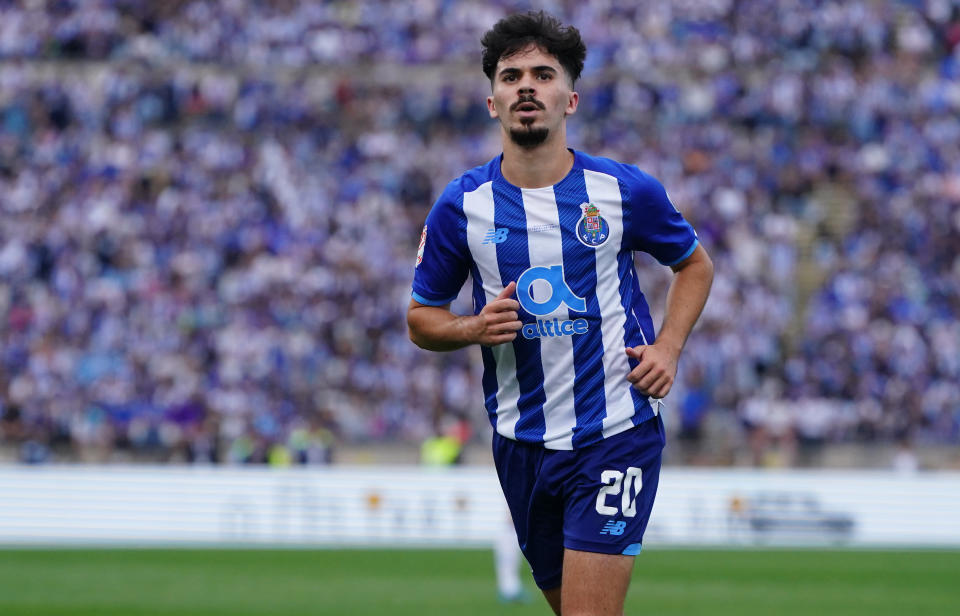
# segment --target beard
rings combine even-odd
[[[510,128],[509,133],[511,140],[517,145],[523,148],[530,149],[534,148],[545,142],[549,134],[549,129],[544,127],[534,128],[531,124],[527,124],[522,128]]]

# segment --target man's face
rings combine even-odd
[[[556,58],[538,47],[531,45],[510,56],[501,58],[494,73],[492,96],[487,98],[488,109],[491,117],[499,119],[504,130],[517,145],[528,148],[535,148],[552,135],[561,134],[565,118],[575,112],[578,104],[578,94],[572,90],[570,79]]]

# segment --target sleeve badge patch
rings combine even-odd
[[[423,259],[424,252],[427,235],[427,225],[424,225],[419,244],[416,261],[416,266],[420,265]]]

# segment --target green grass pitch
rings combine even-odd
[[[42,616],[239,615],[422,616],[521,615],[551,614],[538,593],[529,605],[501,605],[496,598],[491,552],[480,550],[88,550],[6,549],[0,549],[0,614]],[[749,615],[852,616],[954,614],[960,605],[960,551],[688,550],[649,549],[638,557],[625,614],[702,616]],[[531,580],[526,576],[527,589],[535,591]]]

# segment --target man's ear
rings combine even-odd
[[[565,116],[573,115],[577,111],[579,100],[579,95],[576,91],[572,91],[569,96],[568,100],[568,104],[565,110]]]
[[[489,114],[491,118],[498,118],[499,116],[498,112],[495,105],[494,99],[492,96],[488,96],[486,99]]]

